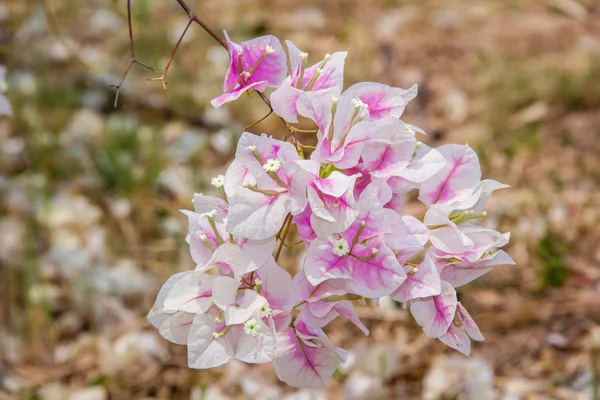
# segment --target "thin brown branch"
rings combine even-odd
[[[263,121],[270,116],[273,112],[273,111],[271,108],[270,110],[265,116],[254,122],[244,127],[244,130],[247,130],[252,127],[258,124]]]
[[[185,10],[189,17],[189,19],[197,23],[208,33],[222,46],[226,49],[228,49],[227,44],[224,39],[219,36],[207,25],[191,10],[184,0],[177,0],[178,4]]]
[[[127,0],[127,13],[128,27],[130,47],[130,60],[128,65],[119,83],[117,84],[110,85],[110,87],[115,87],[116,89],[114,107],[117,108],[120,90],[126,78],[134,64],[138,64],[148,69],[154,71],[158,76],[159,72],[157,70],[140,61],[136,59],[135,53],[133,32],[132,28],[131,17],[131,0]]]
[[[172,52],[162,73],[160,77],[154,78],[148,78],[148,80],[155,81],[161,81],[164,90],[168,89],[167,88],[166,75],[169,69],[173,59],[183,39],[189,28],[193,22],[193,19],[190,18],[185,28],[179,38]]]

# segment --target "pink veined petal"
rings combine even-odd
[[[260,92],[264,90],[268,85],[268,81],[258,81],[247,85],[238,87],[226,92],[219,96],[211,100],[211,105],[216,108],[218,108],[224,104],[231,102],[238,99],[242,94],[249,90],[255,90]]]
[[[373,139],[368,142],[363,152],[362,157],[365,169],[371,172],[372,177],[377,178],[388,178],[399,175],[409,164],[412,158],[415,149],[416,139],[413,133],[406,129],[406,125],[401,121],[392,117],[386,117],[375,122]]]
[[[401,286],[392,294],[392,298],[397,301],[404,303],[416,299],[439,295],[441,292],[441,283],[439,275],[431,258],[428,254],[418,266],[416,273],[409,273],[413,267],[404,267],[407,274],[407,278]]]
[[[273,361],[274,368],[279,379],[291,386],[298,387],[324,387],[330,379],[333,373],[340,365],[342,358],[337,354],[324,349],[299,340],[292,328],[288,328],[287,330],[278,334],[276,343],[275,354]]]
[[[267,35],[243,42],[241,44],[243,54],[242,61],[244,71],[250,71],[254,65],[257,65],[250,79],[253,82],[266,81],[270,87],[278,87],[287,74],[287,58],[279,39],[271,35]],[[266,46],[271,46],[274,52],[265,56],[264,57]],[[263,60],[259,62],[258,61],[264,56]]]
[[[250,272],[252,264],[248,258],[244,253],[237,245],[230,243],[224,243],[217,248],[209,261],[205,265],[196,267],[196,271],[203,272],[216,267],[238,279],[245,273]]]
[[[333,163],[335,167],[343,170],[355,167],[358,163],[374,126],[368,121],[362,121],[353,125],[348,134],[343,144],[340,143],[341,137],[335,136],[330,147],[329,140],[326,134],[318,143],[315,150],[311,155],[311,159],[326,164]],[[341,133],[336,127],[336,134]],[[336,121],[338,119],[336,113]]]
[[[329,89],[303,93],[298,99],[296,105],[298,114],[310,119],[316,123],[319,129],[319,136],[326,135],[331,121],[332,98],[340,96],[340,89],[337,87],[333,87]]]
[[[168,314],[164,313],[164,303],[173,287],[177,284],[176,283],[188,275],[192,273],[192,271],[185,271],[173,275],[164,283],[159,292],[152,308],[147,315],[147,319],[155,328],[159,329],[168,317]]]
[[[218,242],[215,234],[207,219],[199,214],[188,210],[180,210],[180,212],[188,217],[188,233],[186,236],[186,241],[190,246],[190,253],[192,258],[197,265],[205,265],[212,256],[213,252],[204,242],[201,238],[204,235],[211,246],[218,246]]]
[[[312,302],[316,302],[323,298],[335,295],[343,295],[347,293],[346,281],[341,279],[332,279],[324,282],[316,286],[312,285],[306,276],[304,270],[300,270],[293,279],[293,285],[297,288],[299,297],[294,300],[297,304],[303,301]]]
[[[271,237],[263,240],[250,240],[243,238],[235,238],[235,242],[243,251],[243,257],[249,261],[249,263],[245,270],[247,272],[256,270],[264,265],[269,261],[275,248],[275,237]]]
[[[340,89],[343,87],[343,77],[345,60],[347,56],[347,52],[337,52],[330,55],[330,59],[329,60],[322,69],[322,72],[314,83],[312,90],[318,90],[327,89],[332,87],[336,87]],[[302,87],[305,88],[306,86],[314,76],[321,62],[320,62],[310,67],[305,70]]]
[[[472,192],[474,188],[478,185],[481,178],[481,171],[478,156],[468,145],[455,145],[451,144],[442,146],[437,149],[445,158],[448,163],[437,174],[420,185],[419,198],[425,205],[438,204],[449,204],[456,202],[464,201]]]
[[[356,176],[349,180],[353,183],[347,187],[345,194],[335,197],[327,194],[319,193],[314,187],[308,187],[308,200],[313,213],[310,218],[310,223],[318,237],[325,238],[335,233],[345,232],[360,214],[353,195],[353,186]]]
[[[160,327],[159,332],[160,335],[169,341],[176,344],[185,344],[187,343],[192,323],[196,314],[188,313],[181,311],[179,311],[170,315]]]
[[[299,237],[304,241],[307,246],[316,238],[316,234],[310,222],[312,214],[311,206],[307,206],[305,210],[301,213],[293,217],[292,222],[297,225],[298,233]]]
[[[236,344],[235,354],[235,358],[244,362],[254,364],[260,364],[270,362],[272,361],[275,348],[275,334],[272,328],[265,324],[261,318],[257,318],[258,335],[255,337],[250,336],[240,332],[239,338]]]
[[[418,91],[417,84],[408,89],[395,88],[380,83],[368,82],[362,82],[354,85],[346,90],[353,96],[358,98],[368,106],[371,119],[373,121],[389,116],[399,118],[402,114],[407,104],[416,97]]]
[[[470,354],[471,348],[471,342],[467,333],[452,324],[444,335],[439,338],[443,343],[467,356],[471,355]]]
[[[515,263],[509,255],[501,250],[489,256],[485,257],[474,263],[464,263],[450,264],[442,267],[440,274],[442,280],[447,281],[455,287],[458,287],[466,284],[488,273],[495,267],[501,265],[514,265]]]
[[[392,198],[392,192],[390,187],[384,179],[373,179],[367,186],[363,191],[360,196],[360,202],[362,203],[366,202],[372,205],[382,206],[388,203]]]
[[[188,367],[196,369],[204,369],[216,367],[224,364],[233,358],[234,350],[229,338],[232,332],[229,332],[224,336],[218,339],[214,338],[213,333],[221,331],[224,327],[224,322],[217,324],[215,321],[215,315],[209,314],[197,314],[194,319],[191,328],[187,344],[188,354]]]
[[[230,306],[224,309],[223,317],[227,325],[233,325],[245,323],[250,318],[266,304],[266,299],[254,291],[250,290],[244,290],[241,299],[237,300],[237,302]]]
[[[212,303],[211,299],[212,293],[212,283],[214,276],[208,275],[195,271],[189,271],[183,278],[177,281],[168,294],[164,301],[164,311],[169,312],[183,311],[190,313],[200,313],[205,312],[211,307]]]
[[[460,232],[468,237],[473,243],[471,247],[458,253],[448,253],[435,249],[433,252],[438,258],[455,260],[457,259],[464,262],[476,262],[485,254],[498,248],[502,247],[508,243],[510,236],[509,234],[502,234],[494,230],[483,228],[479,226],[467,223],[460,224]]]
[[[274,112],[285,120],[291,123],[298,123],[298,113],[296,104],[298,99],[303,93],[302,91],[297,89],[291,85],[290,79],[288,76],[282,83],[279,88],[274,91],[270,96],[271,104]]]
[[[417,184],[427,181],[444,168],[446,164],[446,160],[440,152],[422,143],[415,151],[415,156],[410,161],[406,168],[399,172],[399,176],[407,181]]]
[[[281,194],[274,196],[268,196],[254,192],[248,189],[241,191],[237,191],[231,199],[227,225],[227,231],[231,234],[254,240],[264,240],[276,234],[283,224],[285,218],[290,209],[290,198],[285,194]]]
[[[463,210],[472,209],[474,213],[479,213],[483,211],[493,191],[509,187],[511,186],[500,183],[494,180],[487,179],[480,182],[473,192],[470,197],[455,206],[457,210]]]
[[[276,332],[280,332],[288,328],[292,320],[292,313],[286,311],[274,310],[272,314],[273,324],[274,322],[274,327]]]
[[[267,263],[256,272],[262,283],[261,295],[266,298],[271,309],[291,311],[294,304],[292,302],[298,295],[294,292],[298,289],[293,285],[291,275],[277,264],[272,257]]]
[[[462,232],[460,227],[453,223],[448,217],[450,208],[445,205],[433,205],[427,212],[424,219],[424,224],[430,228],[430,239],[433,246],[438,249],[446,253],[455,254],[460,254],[473,248],[474,243],[466,234]]]
[[[359,328],[365,335],[369,335],[369,331],[366,327],[360,320],[357,315],[351,302],[347,301],[333,302],[323,302],[318,301],[305,304],[300,307],[301,313],[300,317],[309,326],[320,328],[325,326],[340,315],[342,315]]]
[[[333,310],[343,316],[359,328],[365,335],[369,336],[369,330],[360,320],[351,302],[349,301],[341,301],[334,306]]]
[[[336,303],[334,302],[313,301],[306,304],[306,307],[312,316],[316,318],[322,318],[329,314],[334,307]],[[310,321],[306,320],[308,325],[317,327],[322,328],[325,324],[322,325],[318,324],[312,324]]]
[[[315,186],[322,192],[328,195],[336,197],[340,197],[346,193],[349,189],[353,187],[356,180],[360,176],[359,174],[351,175],[346,175],[341,173],[337,171],[333,171],[327,179],[323,178],[315,177]],[[310,160],[306,160],[310,162],[315,162]]]
[[[452,323],[454,318],[457,306],[457,301],[456,292],[450,284],[442,281],[441,286],[441,294],[429,299],[417,300],[412,303],[410,307],[411,313],[417,322],[423,329],[426,335],[431,338],[439,338],[444,335]]]
[[[214,303],[219,309],[223,310],[235,303],[239,286],[241,284],[236,280],[232,278],[224,276],[218,276],[213,281],[213,292],[212,299]]]
[[[332,244],[327,241],[317,239],[312,242],[308,249],[306,257],[304,261],[304,272],[307,278],[312,285],[316,285],[329,279],[339,278],[346,279],[352,278],[347,262],[347,257],[341,257],[334,254],[332,250]]]
[[[397,260],[394,253],[386,246],[382,244],[375,258],[369,259],[364,261],[354,257],[349,257],[348,262],[351,272],[351,279],[348,285],[349,290],[353,293],[369,298],[377,298],[388,295],[397,289],[406,280],[406,274],[404,270]],[[371,255],[371,247],[366,248],[364,252],[358,252],[356,246],[352,253],[367,258]]]
[[[288,49],[288,53],[289,57],[290,65],[289,77],[293,86],[294,86],[301,71],[303,61],[302,58],[302,54],[301,50],[297,48],[293,42],[286,40],[285,42]]]
[[[208,196],[201,194],[195,193],[193,197],[194,211],[199,214],[210,212],[216,209],[217,213],[215,217],[214,217],[216,221],[221,222],[228,212],[228,205],[225,201],[220,198],[213,196]]]
[[[224,30],[224,35],[227,42],[228,50],[230,58],[230,65],[226,74],[223,86],[223,91],[226,92],[232,87],[238,84],[238,80],[239,76],[238,71],[238,55],[242,53],[242,49],[240,45],[231,41],[226,31]]]
[[[227,170],[225,174],[224,190],[228,199],[232,198],[236,190],[241,190],[245,184],[256,185],[256,179],[248,169],[247,167],[243,165],[240,161],[234,159]]]
[[[466,333],[474,340],[483,342],[484,338],[479,328],[466,309],[459,301],[457,308],[457,315],[462,325],[465,329]]]

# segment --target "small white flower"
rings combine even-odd
[[[337,105],[339,100],[339,98],[334,96],[332,98],[332,103],[333,105]]]
[[[265,54],[271,54],[275,52],[274,48],[272,46],[268,45],[265,48]]]
[[[278,171],[281,165],[280,161],[276,159],[270,159],[263,165],[263,169],[267,172],[274,172]]]
[[[204,242],[204,241],[208,240],[208,239],[207,235],[203,234],[201,234],[200,236],[199,234],[199,238],[198,236],[199,240],[200,240]]]
[[[417,132],[412,128],[414,127],[410,124],[405,124],[405,130],[409,132],[410,133],[414,134]]]
[[[256,146],[252,145],[251,145],[247,147],[248,150],[252,152],[256,151]]]
[[[218,213],[217,210],[214,209],[209,212],[203,213],[200,214],[201,217],[212,218],[214,218],[217,214]]]
[[[308,57],[308,53],[304,52],[302,52],[301,51],[300,56],[303,61],[306,61]]]
[[[338,256],[344,256],[349,253],[349,249],[348,242],[344,239],[339,239],[333,243],[333,247],[332,250],[333,254],[337,255]]]
[[[364,107],[368,109],[368,105],[363,102],[359,99],[357,98],[353,98],[351,101],[354,107],[358,109],[362,107]]]
[[[219,188],[223,187],[224,183],[224,175],[218,175],[218,176],[211,179],[211,185],[212,185],[217,188]]]
[[[253,318],[245,322],[243,326],[244,328],[244,333],[247,335],[252,337],[256,337],[260,328],[257,324],[257,320]]]
[[[227,216],[225,216],[222,221],[223,224],[227,224],[228,220]]]
[[[267,317],[272,314],[271,313],[272,311],[268,304],[264,304],[260,311],[260,317],[263,318]]]

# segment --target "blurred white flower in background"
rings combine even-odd
[[[494,375],[492,368],[483,359],[458,357],[440,357],[436,359],[424,379],[423,400],[436,400],[446,397],[456,397],[466,400],[492,400],[497,398],[493,387]]]

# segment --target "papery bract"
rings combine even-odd
[[[225,103],[238,99],[243,93],[249,90],[255,90],[261,92],[268,87],[277,87],[285,77],[286,71],[286,55],[278,39],[270,35],[264,36],[238,44],[231,41],[225,31],[230,60],[230,65],[223,86],[224,94],[212,100],[211,103],[214,107],[218,107]]]

